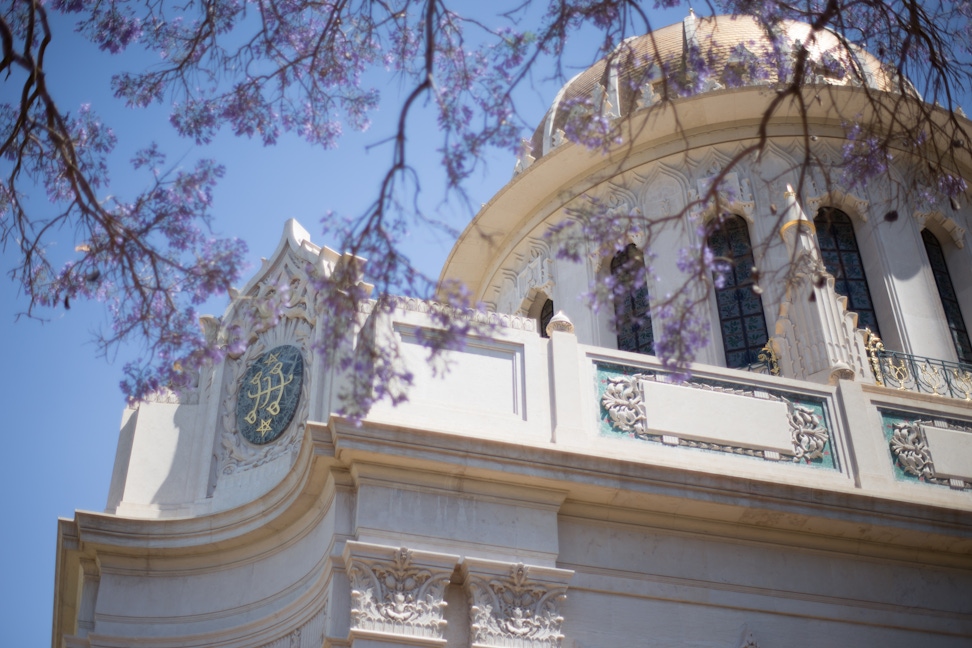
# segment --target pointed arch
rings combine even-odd
[[[816,212],[825,207],[834,208],[841,211],[846,215],[857,219],[862,222],[867,222],[869,205],[868,201],[855,195],[845,192],[839,188],[834,188],[816,197],[808,198],[806,202],[808,209],[811,213]]]

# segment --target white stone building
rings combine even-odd
[[[621,73],[600,66],[566,85],[518,164],[518,173],[461,235],[443,271],[491,307],[492,335],[470,338],[444,377],[434,375],[417,340],[429,324],[428,303],[405,299],[393,316],[370,318],[365,327],[397,339],[416,379],[407,404],[373,406],[358,425],[333,414],[347,377],[311,352],[325,318],[306,272],[330,273],[342,256],[317,245],[291,220],[276,251],[227,312],[226,324],[242,321],[239,311],[283,282],[292,286],[283,315],[274,326],[253,328],[247,349],[201,377],[197,393],[143,404],[125,411],[106,510],[59,521],[52,646],[56,648],[216,646],[292,648],[408,646],[572,647],[972,646],[972,379],[966,322],[972,321],[972,262],[967,205],[960,210],[900,200],[897,220],[882,219],[892,187],[880,179],[854,191],[822,176],[845,142],[842,118],[865,109],[862,89],[822,74],[808,112],[817,164],[802,186],[795,175],[804,127],[785,109],[769,124],[766,152],[738,163],[719,185],[729,218],[710,235],[709,245],[735,256],[739,269],[721,291],[700,295],[714,334],[687,383],[673,384],[651,349],[660,332],[626,323],[630,309],[649,314],[669,294],[683,294],[675,254],[698,241],[716,210],[690,208],[728,161],[756,138],[760,117],[775,94],[764,84],[725,88],[716,81],[699,94],[652,111],[658,88],[643,88],[636,102],[625,100]],[[644,237],[633,231],[623,254],[649,259],[657,279],[633,289],[616,334],[608,314],[587,309],[576,296],[612,271],[612,260],[588,254],[582,264],[559,260],[546,233],[585,195],[652,224],[680,213]],[[560,132],[571,97],[590,95],[597,109],[630,125],[622,151],[607,156],[564,141]],[[713,34],[727,43],[752,43],[761,36],[749,20],[700,21],[693,18],[655,34],[663,52],[676,53]],[[878,93],[882,84],[870,58],[858,54]],[[882,333],[885,351],[858,326],[865,322]],[[752,290],[749,265],[760,267],[762,295]],[[551,300],[569,319],[554,318],[544,337]],[[908,160],[902,155],[892,172],[908,178]]]

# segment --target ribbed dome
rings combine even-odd
[[[780,56],[774,62],[773,47],[765,29],[756,18],[749,16],[722,16],[698,18],[691,12],[684,21],[626,41],[619,46],[612,57],[602,59],[563,86],[531,139],[531,155],[537,159],[567,139],[583,138],[583,118],[572,127],[570,115],[589,115],[596,112],[608,119],[621,117],[651,105],[666,95],[673,98],[743,86],[778,84],[779,71],[792,66],[792,57]],[[840,85],[866,85],[880,89],[891,89],[877,59],[847,43],[831,31],[816,34],[816,40],[810,48],[810,83]],[[812,30],[809,24],[784,20],[779,38],[784,45],[777,51],[790,52],[794,43],[805,41]]]

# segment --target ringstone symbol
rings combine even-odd
[[[237,425],[240,433],[247,441],[259,445],[270,443],[279,437],[291,422],[299,402],[303,376],[303,359],[299,349],[291,345],[283,345],[267,351],[252,362],[243,376],[238,387],[237,410]]]

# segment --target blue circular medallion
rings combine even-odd
[[[272,349],[261,355],[250,364],[239,385],[237,404],[237,423],[240,434],[249,442],[259,445],[270,443],[279,437],[290,423],[296,411],[300,398],[303,374],[303,359],[299,349],[291,344]]]

